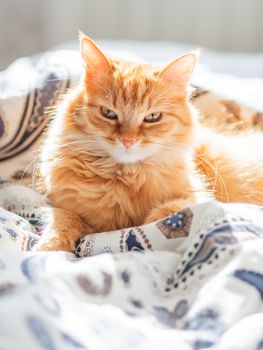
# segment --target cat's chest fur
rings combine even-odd
[[[149,211],[157,204],[177,197],[181,197],[186,187],[189,187],[189,182],[186,178],[178,183],[176,180],[176,172],[167,167],[163,167],[157,164],[149,166],[140,165],[136,166],[115,166],[102,168],[90,165],[85,168],[61,168],[56,170],[54,174],[55,177],[53,183],[56,184],[49,196],[53,205],[70,211],[79,215],[97,231],[95,232],[112,230],[142,224]],[[182,178],[179,173],[177,178]],[[177,171],[180,173],[180,167]]]

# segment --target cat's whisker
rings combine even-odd
[[[206,169],[207,174],[206,174],[209,179],[211,184],[212,184],[212,192],[215,193],[216,187],[216,185],[217,181],[219,185],[222,193],[225,193],[226,199],[226,201],[229,201],[229,197],[227,189],[224,181],[221,175],[217,165],[217,162],[215,162],[215,166],[207,159],[206,159],[199,154],[195,153],[195,157],[199,158],[201,162],[205,162],[201,165]],[[185,152],[189,151],[189,150],[180,146],[179,147],[176,143],[172,143],[161,141],[163,142],[158,142],[154,141],[153,144],[157,144],[173,151]],[[209,166],[211,170],[212,169],[215,175],[214,180],[212,178],[210,174],[209,176]],[[222,200],[224,199],[223,197]]]
[[[29,163],[24,169],[21,176],[19,180],[20,185],[21,184],[24,178],[24,177],[29,169],[31,168],[32,164],[33,164],[37,161],[35,160],[39,157],[38,153]]]
[[[65,77],[66,78],[62,78],[48,79],[45,81],[50,82],[55,82],[53,81],[58,82],[65,81],[65,82],[69,79]]]
[[[214,167],[212,163],[210,161],[199,154],[196,153],[195,156],[201,160],[201,162],[205,162],[214,172],[215,176],[213,187],[213,193],[214,191],[215,193],[217,180],[218,180],[222,193],[225,193],[226,197],[226,201],[229,201],[229,197],[227,189],[224,181],[218,169],[218,166],[216,160],[215,163],[216,167]],[[211,178],[208,172],[207,176],[210,177],[210,182],[211,180]],[[222,196],[222,200],[224,199]],[[208,169],[207,167],[206,169]],[[209,173],[209,170],[208,171]]]
[[[195,156],[198,158],[200,158],[199,160],[202,162],[205,161],[205,164],[202,163],[202,167],[203,167],[206,172],[206,176],[211,184],[212,186],[211,192],[215,193],[215,190],[217,178],[217,174],[213,166],[210,162],[206,162],[206,160],[205,159],[201,159],[198,155]],[[215,175],[215,176],[214,180],[211,175],[209,173],[209,169],[212,168]]]
[[[32,182],[32,188],[37,190],[36,183],[37,177],[39,172],[40,166],[40,156],[38,153],[35,159],[35,161],[33,165]]]

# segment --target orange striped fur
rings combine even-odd
[[[228,202],[236,201],[263,204],[263,173],[262,168],[263,152],[260,152],[263,142],[261,134],[237,135],[233,136],[220,134],[201,126],[198,121],[198,113],[190,104],[188,83],[195,65],[197,57],[196,53],[188,53],[164,67],[126,62],[105,56],[89,38],[81,33],[80,44],[84,67],[84,74],[79,86],[65,96],[58,108],[50,127],[42,153],[41,176],[43,180],[46,193],[53,207],[51,222],[36,248],[42,250],[73,250],[75,241],[87,233],[113,230],[154,221],[192,204],[198,203],[213,197]],[[101,106],[116,113],[119,119],[107,119],[102,113]],[[161,113],[161,118],[154,122],[146,122],[144,117]]]

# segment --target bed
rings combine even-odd
[[[74,44],[70,43],[44,54],[18,60],[0,75],[0,299],[0,348],[4,350],[15,349],[160,349],[168,349],[259,350],[263,348],[263,207],[241,204],[225,204],[213,201],[187,208],[169,217],[148,225],[87,236],[77,242],[74,253],[56,252],[31,252],[45,225],[42,219],[47,203],[45,198],[36,191],[32,176],[37,166],[37,155],[48,120],[44,112],[45,108],[54,104],[59,93],[71,87],[77,82],[81,69],[80,59]],[[263,55],[229,55],[206,50],[192,83],[225,99],[233,99],[241,103],[246,114],[255,113],[259,118],[263,110]],[[164,62],[192,47],[171,43],[146,43],[105,41],[100,44],[114,54],[137,60]],[[180,221],[181,225],[174,230],[172,224]],[[232,70],[237,76],[228,75]]]

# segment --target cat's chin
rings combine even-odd
[[[116,163],[125,164],[134,164],[145,159],[148,155],[148,152],[144,149],[141,148],[139,142],[136,142],[131,148],[127,149],[119,142],[117,141],[115,147],[109,147],[105,148],[105,150],[111,157]]]
[[[140,142],[137,142],[128,149],[125,149],[125,148],[121,143],[117,142],[114,148],[109,146],[104,148],[105,152],[107,152],[116,163],[125,164],[133,164],[144,161],[150,157],[150,158],[155,154],[158,149],[158,145],[153,145],[146,147],[141,147]]]
[[[134,153],[125,152],[121,153],[116,153],[111,154],[111,156],[116,163],[127,164],[134,164],[145,159],[145,156],[141,155],[143,154]]]

